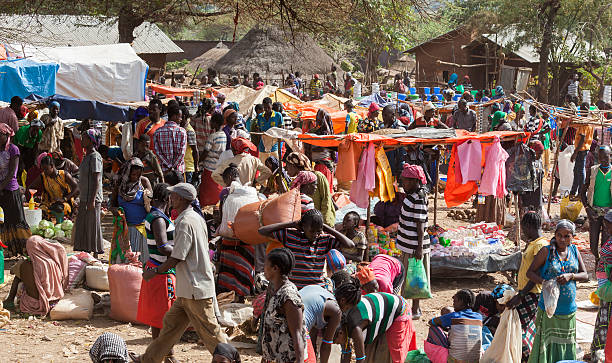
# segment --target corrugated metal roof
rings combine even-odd
[[[512,52],[521,58],[530,63],[539,63],[539,55],[537,51],[533,46],[526,44],[522,44],[518,49],[513,49]],[[492,42],[502,47],[509,47],[517,35],[511,32],[507,34],[483,34],[482,36]]]
[[[3,30],[0,40],[5,43],[19,43],[37,46],[79,46],[113,44],[118,43],[119,39],[118,25],[115,18],[101,18],[85,16],[63,16],[43,15],[34,17],[25,15],[14,15],[12,16],[0,16]],[[161,53],[180,53],[184,51],[174,43],[156,24],[145,22],[134,30],[135,39],[132,45],[136,53],[140,54]]]

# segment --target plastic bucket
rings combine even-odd
[[[42,210],[40,209],[29,209],[25,208],[24,211],[26,221],[30,227],[30,228],[34,227],[38,225],[42,219]]]

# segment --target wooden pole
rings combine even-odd
[[[518,204],[518,194],[515,194],[514,197],[515,211],[516,215],[515,222],[516,233],[515,240],[516,250],[520,249],[521,232],[520,223],[520,212]]]
[[[434,226],[438,225],[437,224],[437,207],[438,203],[439,187],[439,180],[440,160],[440,155],[439,153],[436,162],[436,181],[434,187]]]
[[[570,123],[568,120],[567,124],[563,130],[563,132],[561,138],[557,140],[557,142],[553,166],[553,178],[551,178],[551,182],[550,185],[548,202],[547,209],[547,213],[550,217],[550,211],[552,196],[553,187],[554,183],[554,173],[558,165],[558,156],[560,151],[560,147],[565,137],[569,127]]]

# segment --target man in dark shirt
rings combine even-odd
[[[473,132],[476,126],[476,112],[468,108],[466,99],[461,98],[458,103],[458,109],[453,113],[454,127],[456,129],[461,129]]]

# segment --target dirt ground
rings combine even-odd
[[[2,345],[0,352],[0,362],[63,362],[67,361],[84,362],[89,361],[88,352],[91,346],[99,335],[107,331],[116,333],[125,339],[130,350],[139,353],[143,353],[151,339],[148,327],[117,322],[100,313],[95,314],[91,321],[51,321],[47,318],[40,319],[12,313],[11,322],[0,330],[0,341]],[[511,274],[501,273],[482,274],[479,278],[464,278],[458,276],[432,280],[432,292],[434,298],[422,301],[421,306],[424,315],[420,321],[415,321],[415,329],[417,333],[417,345],[422,348],[427,332],[426,322],[439,314],[441,308],[452,305],[452,297],[459,289],[468,288],[477,292],[481,290],[490,290],[500,283],[508,283],[516,287]],[[193,343],[181,342],[175,346],[175,355],[181,362],[211,362],[211,356],[203,347]],[[468,224],[449,219],[446,215],[449,209],[445,207],[444,199],[439,199],[438,224],[444,228],[452,228]],[[597,286],[592,276],[590,283],[578,283],[577,301],[588,300],[588,296]],[[7,270],[15,263],[15,259],[8,259],[5,265],[6,282],[0,289],[0,298],[4,299],[8,293],[13,278]],[[260,362],[260,357],[251,349],[240,349],[243,361],[249,363]],[[581,251],[589,272],[594,271],[594,258],[589,252]],[[256,336],[234,335],[234,340],[246,343],[254,343]],[[110,216],[104,219],[104,236],[111,236]],[[552,203],[551,213],[553,217],[559,215],[559,203]],[[588,241],[588,232],[580,230],[577,236]],[[430,199],[430,221],[433,221],[433,200]],[[467,203],[455,209],[467,209],[472,203]],[[581,343],[582,350],[588,352],[589,346]],[[67,251],[72,251],[71,246],[65,245]],[[547,236],[552,237],[552,233],[546,232]]]

